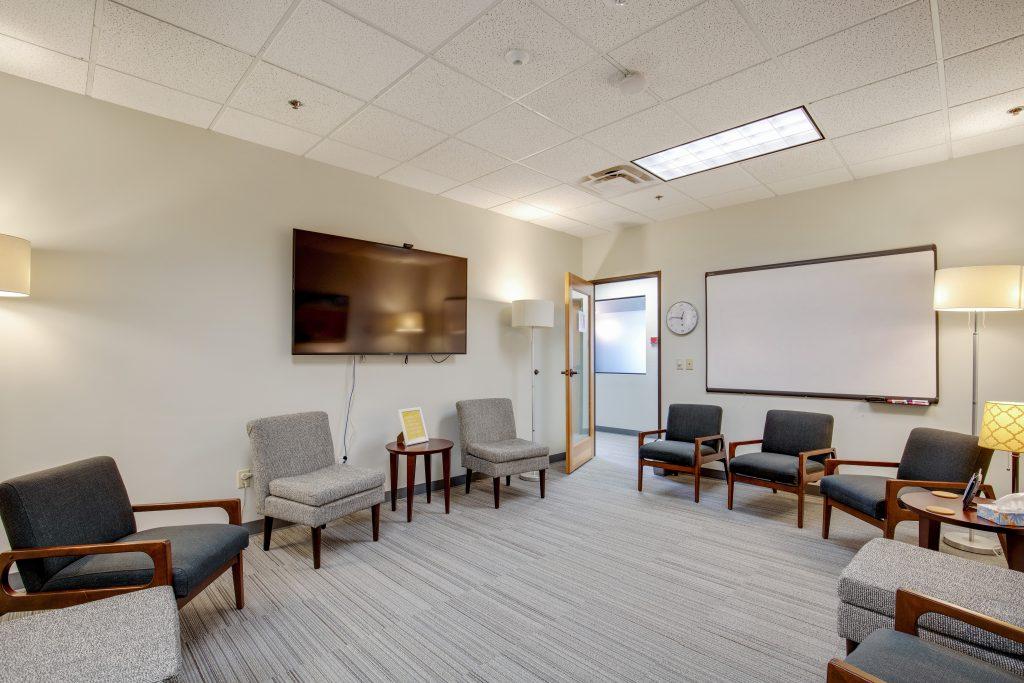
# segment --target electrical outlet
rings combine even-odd
[[[676,369],[679,370],[683,370],[685,366],[684,363],[685,362],[681,359],[677,359],[676,362]]]
[[[694,360],[691,358],[687,358],[685,366],[687,371],[691,371],[694,370]]]
[[[241,469],[236,472],[236,488],[241,489],[247,488],[251,486],[252,478],[252,473],[250,468],[244,468],[246,469]]]

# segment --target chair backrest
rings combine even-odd
[[[897,473],[898,479],[956,482],[965,482],[980,469],[986,473],[994,451],[979,447],[977,437],[961,433],[931,428],[918,427],[912,430],[907,440]]]
[[[258,513],[264,513],[264,500],[269,494],[269,484],[274,479],[308,473],[335,464],[333,443],[327,413],[319,411],[262,418],[251,421],[245,426],[251,442],[253,462],[253,484],[257,499]]]
[[[456,405],[459,423],[462,453],[466,453],[471,444],[483,444],[516,438],[516,431],[512,401],[507,398],[489,398],[458,401]]]
[[[762,451],[797,456],[801,453],[831,447],[834,421],[833,415],[801,411],[779,410],[768,410],[766,417],[765,428],[763,436]]]
[[[113,542],[136,532],[136,525],[129,498],[115,461],[108,457],[95,457],[10,479],[0,484],[0,514],[12,549],[18,549]],[[77,559],[73,556],[18,561],[19,572],[26,589],[31,592],[37,591],[56,573]]]
[[[721,433],[721,429],[723,410],[720,406],[697,404],[670,404],[668,411],[668,417],[666,427],[666,439],[675,441],[693,442],[697,437],[709,436]],[[709,442],[705,444],[715,448],[717,442]]]

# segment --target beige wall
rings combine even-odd
[[[584,274],[590,277],[605,277],[660,269],[663,273],[663,309],[680,299],[693,302],[703,315],[705,271],[933,243],[938,246],[939,267],[977,264],[1024,263],[1024,181],[1024,146],[994,152],[682,218],[584,242]],[[704,382],[704,323],[685,338],[664,332],[664,403],[691,401],[717,403],[725,408],[724,430],[729,439],[756,438],[761,432],[765,410],[774,407],[826,411],[836,416],[835,442],[842,457],[897,459],[910,428],[920,424],[969,432],[971,348],[966,314],[944,313],[940,315],[940,404],[929,408],[901,408],[849,401],[707,394]],[[989,314],[981,341],[980,398],[1024,401],[1024,363],[1021,359],[1024,337],[1024,313]],[[1008,492],[1007,455],[997,454],[989,477],[1000,493]],[[677,358],[695,358],[694,372],[675,370]]]
[[[250,462],[244,422],[255,417],[304,410],[327,410],[333,423],[337,448],[352,365],[349,357],[292,357],[290,346],[291,228],[300,227],[465,256],[469,258],[469,353],[436,366],[429,358],[369,358],[359,365],[351,431],[351,464],[388,469],[383,445],[398,433],[397,409],[422,405],[432,434],[457,439],[454,401],[469,397],[509,396],[515,401],[520,436],[530,436],[529,334],[510,327],[509,300],[522,297],[561,300],[565,270],[580,270],[580,239],[414,190],[19,79],[0,74],[0,230],[34,242],[32,298],[0,301],[0,480],[99,453],[117,458],[132,498],[138,502],[235,496],[234,472]],[[564,450],[561,383],[561,321],[553,330],[538,330],[538,435],[555,453]],[[253,520],[255,507],[250,497],[244,517]],[[152,514],[149,526],[168,519]]]

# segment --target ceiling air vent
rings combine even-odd
[[[660,182],[652,175],[634,166],[628,164],[611,167],[588,175],[580,181],[582,187],[603,197],[615,197],[642,189]]]

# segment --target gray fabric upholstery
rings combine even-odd
[[[766,452],[796,456],[801,453],[831,447],[834,418],[827,414],[800,411],[780,410],[768,410],[763,437],[762,451]],[[823,460],[825,456],[817,456],[817,460]]]
[[[54,546],[113,542],[136,531],[135,521],[128,496],[115,462],[110,457],[95,457],[14,478],[0,484],[0,513],[12,548],[19,549]],[[71,558],[49,558],[40,560],[20,560],[17,565],[27,591],[38,591],[48,579],[75,560]]]
[[[906,443],[897,473],[898,479],[935,481],[966,482],[978,470],[987,471],[992,455],[992,450],[979,447],[977,437],[950,431],[920,427],[912,430]]]
[[[728,465],[731,472],[738,475],[756,478],[779,483],[792,484],[798,484],[799,458],[791,455],[771,452],[759,452],[740,455],[732,459]],[[806,473],[811,474],[823,471],[825,466],[817,459],[808,459],[806,463]]]
[[[985,681],[989,683],[1020,683],[1020,677],[985,662],[908,634],[888,629],[880,629],[869,635],[846,659],[848,663],[888,683],[919,683],[923,681],[934,683],[951,683],[963,681]]]
[[[822,478],[820,482],[820,489],[821,493],[836,502],[847,506],[880,520],[885,519],[886,503],[886,482],[890,479],[883,476],[847,474],[834,474]]]
[[[380,471],[343,464],[336,464],[307,473],[271,480],[269,487],[271,495],[312,506],[320,506],[376,488],[382,488],[385,482],[385,474]]]
[[[647,460],[654,460],[688,467],[694,465],[694,458],[695,444],[689,441],[655,440],[646,443],[638,449],[639,455]],[[710,446],[702,444],[701,450],[702,456],[713,455],[716,450]]]
[[[174,591],[177,598],[185,597],[208,577],[249,545],[249,534],[245,527],[228,524],[199,524],[153,528],[122,537],[119,542],[150,540],[170,540]],[[44,590],[82,589],[143,584],[152,579],[152,560],[144,553],[114,553],[86,556],[75,560],[58,572],[43,585]]]
[[[673,441],[693,442],[696,438],[720,434],[723,410],[720,406],[699,404],[670,404],[668,411],[668,417],[666,425],[666,440]],[[713,448],[724,448],[724,444],[719,440],[707,443]]]
[[[171,587],[161,586],[75,606],[30,615],[0,623],[0,683],[75,681],[85,683],[128,683],[160,681],[177,676],[182,666],[178,612]]]
[[[469,451],[477,457],[495,463],[505,463],[518,460],[543,456],[547,456],[549,450],[546,446],[524,439],[514,438],[495,442],[485,443],[476,442],[469,444]]]
[[[510,476],[550,468],[550,460],[547,455],[499,463],[496,463],[476,457],[470,453],[462,452],[462,466],[477,473],[492,477]]]
[[[383,502],[384,498],[384,486],[378,487],[317,507],[286,499],[268,495],[265,501],[265,515],[284,520],[311,527],[324,525],[346,515],[362,510]]]
[[[247,431],[251,441],[253,460],[253,480],[258,512],[264,513],[264,499],[270,494],[270,482],[274,479],[304,474],[335,464],[333,445],[327,413],[318,411],[257,419],[247,423]]]
[[[460,430],[461,449],[465,454],[470,444],[494,442],[517,438],[512,401],[506,398],[459,400],[456,404]]]
[[[459,400],[456,405],[459,422],[462,459],[463,467],[492,477],[512,475],[549,468],[548,447],[526,440],[517,438],[511,399],[502,398]]]

